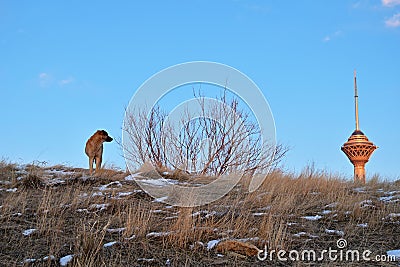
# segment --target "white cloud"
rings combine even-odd
[[[61,80],[59,83],[62,87],[63,86],[74,82],[74,78],[73,77],[69,77],[69,78]]]
[[[52,78],[50,74],[43,72],[38,75],[39,81],[40,88],[41,87],[48,87],[52,81]]]
[[[63,79],[59,80],[58,78],[54,77],[50,74],[45,72],[43,72],[38,75],[38,79],[40,87],[45,88],[52,86],[60,86],[60,87],[68,85],[75,82],[75,78],[71,76],[65,79]]]
[[[382,4],[385,6],[390,7],[398,5],[400,5],[400,0],[382,0]]]
[[[39,76],[40,79],[45,79],[49,77],[49,74],[45,73],[40,73]]]
[[[323,38],[324,43],[325,42],[329,42],[331,39],[331,37],[329,36],[327,36]]]
[[[323,38],[323,42],[328,42],[335,38],[340,37],[338,36],[342,35],[342,31],[339,30],[335,32],[326,36]]]
[[[385,21],[385,25],[388,27],[400,27],[400,13],[394,15],[393,16]]]

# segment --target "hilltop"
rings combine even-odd
[[[0,248],[0,266],[206,266],[253,266],[332,265],[327,258],[316,262],[308,261],[278,260],[277,256],[261,261],[255,256],[247,256],[227,251],[217,251],[218,244],[226,240],[234,240],[255,246],[260,249],[292,251],[338,249],[338,240],[346,243],[342,250],[372,251],[370,258],[375,260],[375,256],[400,253],[400,182],[387,182],[374,179],[365,185],[356,184],[324,173],[308,170],[299,175],[287,174],[277,170],[269,174],[261,187],[253,193],[247,193],[248,180],[244,179],[225,197],[208,205],[194,208],[182,208],[170,206],[148,196],[135,182],[130,174],[120,170],[105,169],[91,177],[85,169],[62,166],[47,166],[39,164],[20,165],[2,161],[0,165]],[[365,266],[379,264],[375,262],[335,260],[335,266]],[[399,261],[378,263],[383,266],[397,266]],[[179,183],[181,178],[169,173],[169,180]]]

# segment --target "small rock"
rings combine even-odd
[[[255,246],[249,243],[235,240],[225,240],[227,241],[222,241],[217,244],[215,248],[217,252],[222,253],[231,252],[246,256],[253,256],[257,255],[260,250]]]

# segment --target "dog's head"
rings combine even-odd
[[[101,138],[103,141],[104,142],[109,142],[113,141],[113,138],[109,136],[107,132],[104,130],[99,130],[98,129],[97,134],[101,136]]]

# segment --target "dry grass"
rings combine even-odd
[[[336,246],[337,239],[342,237],[347,240],[351,249],[370,249],[374,254],[384,254],[387,250],[400,249],[400,216],[396,217],[400,212],[400,183],[380,182],[377,177],[363,187],[326,174],[308,169],[298,176],[277,171],[269,175],[261,187],[253,193],[247,193],[248,180],[244,179],[225,197],[206,206],[195,208],[178,208],[155,202],[132,181],[125,181],[126,173],[115,169],[107,169],[90,178],[86,170],[70,168],[62,165],[49,167],[36,165],[20,166],[0,161],[0,248],[0,266],[59,266],[59,260],[66,255],[74,255],[68,266],[266,266],[310,266],[308,262],[259,261],[256,257],[243,257],[228,253],[220,254],[214,249],[207,250],[207,243],[213,240],[237,240],[263,248],[292,250],[310,249],[321,250]],[[367,266],[366,262],[335,262],[335,265]],[[23,234],[26,229],[35,229],[28,235]],[[304,216],[313,216],[319,220],[308,220]],[[325,261],[318,264],[328,266],[333,263]],[[396,266],[389,263],[380,263],[384,266]]]

